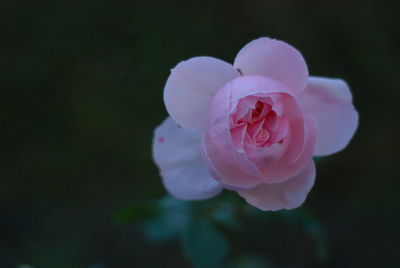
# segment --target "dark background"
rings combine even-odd
[[[399,100],[400,26],[397,5],[388,1],[337,0],[329,1],[212,0],[208,1],[159,0],[121,1],[91,1],[1,1],[0,9],[0,268],[29,264],[37,268],[175,267],[191,267],[189,260],[182,252],[179,241],[155,242],[146,238],[141,224],[135,221],[122,224],[114,219],[120,208],[140,204],[145,200],[156,200],[165,194],[156,168],[151,159],[151,142],[153,129],[167,116],[162,100],[163,87],[170,69],[180,61],[194,56],[209,55],[231,62],[240,48],[253,39],[264,36],[280,39],[291,44],[303,53],[312,75],[344,78],[351,86],[355,105],[360,114],[360,126],[352,142],[344,151],[318,162],[316,184],[301,210],[311,213],[324,231],[326,239],[326,256],[316,258],[314,244],[295,226],[275,222],[264,224],[263,220],[246,221],[238,231],[224,231],[232,248],[224,263],[230,267],[400,267],[400,185],[398,172],[399,130]],[[243,255],[255,256],[258,261],[248,264],[240,264]]]

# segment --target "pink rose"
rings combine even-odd
[[[165,187],[175,197],[189,200],[209,198],[218,194],[223,188],[236,191],[249,203],[263,210],[291,209],[299,206],[303,203],[315,180],[315,167],[312,157],[327,155],[340,151],[348,144],[358,126],[358,115],[352,104],[352,97],[348,86],[343,80],[313,77],[309,77],[307,66],[301,54],[295,49],[284,42],[267,38],[260,38],[249,43],[237,55],[233,65],[211,57],[196,57],[180,63],[173,69],[164,89],[164,102],[170,116],[156,129],[153,144],[154,159],[160,169]]]

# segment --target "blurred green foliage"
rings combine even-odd
[[[114,217],[117,224],[139,223],[145,235],[149,240],[161,245],[173,241],[179,241],[181,250],[194,267],[221,267],[240,266],[265,265],[265,267],[273,267],[272,262],[264,257],[250,254],[253,252],[244,253],[239,250],[238,259],[228,262],[226,256],[235,249],[235,245],[228,240],[229,234],[236,236],[242,235],[246,237],[247,229],[245,225],[248,222],[263,224],[263,228],[275,227],[274,223],[287,225],[295,229],[313,242],[314,259],[322,263],[327,257],[326,233],[323,227],[311,213],[303,209],[267,213],[249,206],[233,193],[226,192],[213,199],[202,201],[185,201],[176,199],[168,195],[152,201],[147,201],[145,205],[138,203],[119,209]],[[140,213],[144,211],[153,213]]]
[[[398,242],[400,238],[400,183],[397,172],[399,141],[398,117],[400,44],[398,8],[396,1],[350,0],[326,1],[219,0],[185,1],[181,0],[89,1],[36,1],[18,0],[0,2],[0,216],[0,266],[5,268],[28,264],[35,268],[188,267],[208,254],[212,265],[218,261],[229,267],[397,267],[400,263]],[[221,197],[203,202],[168,204],[157,170],[152,161],[150,148],[153,129],[167,116],[162,101],[162,90],[170,69],[180,61],[197,55],[209,55],[231,62],[239,49],[248,42],[262,35],[284,40],[299,49],[307,60],[311,74],[343,78],[349,82],[360,117],[360,127],[354,139],[345,151],[317,162],[317,182],[303,207],[290,212],[264,213],[250,207],[233,193],[224,193]],[[187,241],[171,234],[199,228],[205,236],[186,233],[192,239]],[[216,256],[200,250],[207,241],[219,244]],[[187,229],[193,219],[200,220]],[[219,233],[210,238],[206,235]]]

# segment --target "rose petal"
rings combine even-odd
[[[168,112],[175,121],[185,128],[199,129],[203,129],[207,123],[208,107],[210,101],[215,92],[227,82],[240,75],[230,64],[218,59],[210,57],[196,57],[179,63],[171,72],[166,84],[164,91],[164,101]]]
[[[202,148],[203,158],[208,169],[215,179],[217,179],[223,186],[225,188],[232,190],[236,190],[250,188],[265,182],[265,180],[262,176],[262,174],[259,176],[252,175],[251,173],[246,173],[236,166],[232,165],[225,160],[217,150],[217,147],[213,143],[213,142],[207,134],[203,139]]]
[[[299,93],[304,90],[308,80],[308,69],[304,59],[300,53],[296,49],[284,42],[268,38],[260,38],[251,42],[241,49],[236,58],[234,63],[234,67],[240,70],[243,75],[263,75],[280,81],[290,88],[294,92]]]
[[[305,168],[285,182],[272,184],[262,184],[251,189],[242,190],[238,191],[239,195],[246,199],[247,202],[256,207],[262,210],[269,210],[274,211],[282,209],[292,209],[300,206],[304,202],[307,195],[313,186],[316,174],[314,162],[311,160],[306,166]]]
[[[301,96],[301,101],[304,111],[312,116],[315,120],[318,133],[317,142],[315,149],[314,154],[318,156],[332,154],[341,150],[347,145],[353,136],[358,125],[358,114],[352,103],[352,98],[350,90],[348,86],[343,80],[314,77],[311,77],[305,91]]]
[[[262,169],[263,173],[266,178],[265,182],[274,183],[284,182],[304,168],[310,160],[315,146],[316,138],[316,131],[315,126],[313,120],[307,116],[303,119],[305,119],[304,132],[295,131],[296,129],[294,128],[290,131],[288,141],[288,149],[282,157],[277,157],[276,161],[270,163],[266,163]],[[291,150],[292,145],[289,143],[300,143],[299,136],[301,137],[302,141],[301,140],[302,147],[299,152]],[[298,135],[299,132],[302,135]]]
[[[205,165],[200,152],[201,135],[199,131],[185,129],[180,127],[169,116],[161,125],[156,128],[153,143],[153,158],[160,169],[164,184],[167,190],[174,196],[181,199],[193,200],[200,199],[205,199],[214,196],[220,192],[222,188],[220,184],[210,175]]]
[[[242,85],[249,85],[246,82],[240,83],[240,81],[253,79],[249,76],[245,77],[239,77],[225,84],[215,95],[210,105],[209,116],[209,123],[208,136],[214,142],[210,143],[217,147],[218,154],[225,158],[230,163],[240,167],[242,170],[246,170],[248,173],[259,177],[261,174],[255,165],[250,162],[242,148],[234,146],[234,141],[230,131],[230,114],[232,107],[231,102],[234,97],[231,93],[231,88],[243,89],[242,93],[247,93],[246,88]],[[258,87],[258,78],[252,78],[255,79],[253,87]],[[242,143],[238,143],[236,139],[236,145],[238,144],[242,145]],[[264,79],[263,77],[259,76],[259,78]]]

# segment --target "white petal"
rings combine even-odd
[[[229,64],[221,60],[210,57],[196,57],[180,63],[172,70],[165,87],[164,92],[164,100],[167,110],[171,116],[177,123],[186,128],[197,129],[204,129],[207,123],[208,107],[210,101],[215,92],[227,82],[239,76],[239,73]]]
[[[238,191],[239,195],[246,199],[247,202],[260,209],[265,211],[269,210],[274,211],[282,209],[292,209],[300,206],[305,200],[314,183],[316,173],[314,162],[311,160],[309,164],[301,171],[285,182],[272,184],[262,184],[250,189],[242,190]]]
[[[304,59],[300,53],[296,49],[284,42],[268,38],[260,38],[251,42],[241,49],[236,58],[234,63],[234,67],[240,70],[243,75],[261,75],[269,77],[279,81],[283,83],[296,93],[303,91],[307,83],[308,77],[308,69]]]
[[[317,129],[317,141],[314,154],[318,156],[331,154],[339,151],[346,147],[356,131],[358,124],[358,114],[352,103],[352,98],[350,90],[347,84],[343,80],[314,77],[310,77],[309,82],[305,90],[301,96],[301,100],[302,106],[305,112],[312,116],[315,121]]]
[[[177,198],[190,200],[203,199],[209,198],[219,193],[222,189],[221,185],[210,175],[205,165],[200,152],[201,135],[199,131],[184,129],[177,125],[169,116],[161,125],[156,128],[153,143],[153,157],[160,170],[164,185],[169,192]]]

